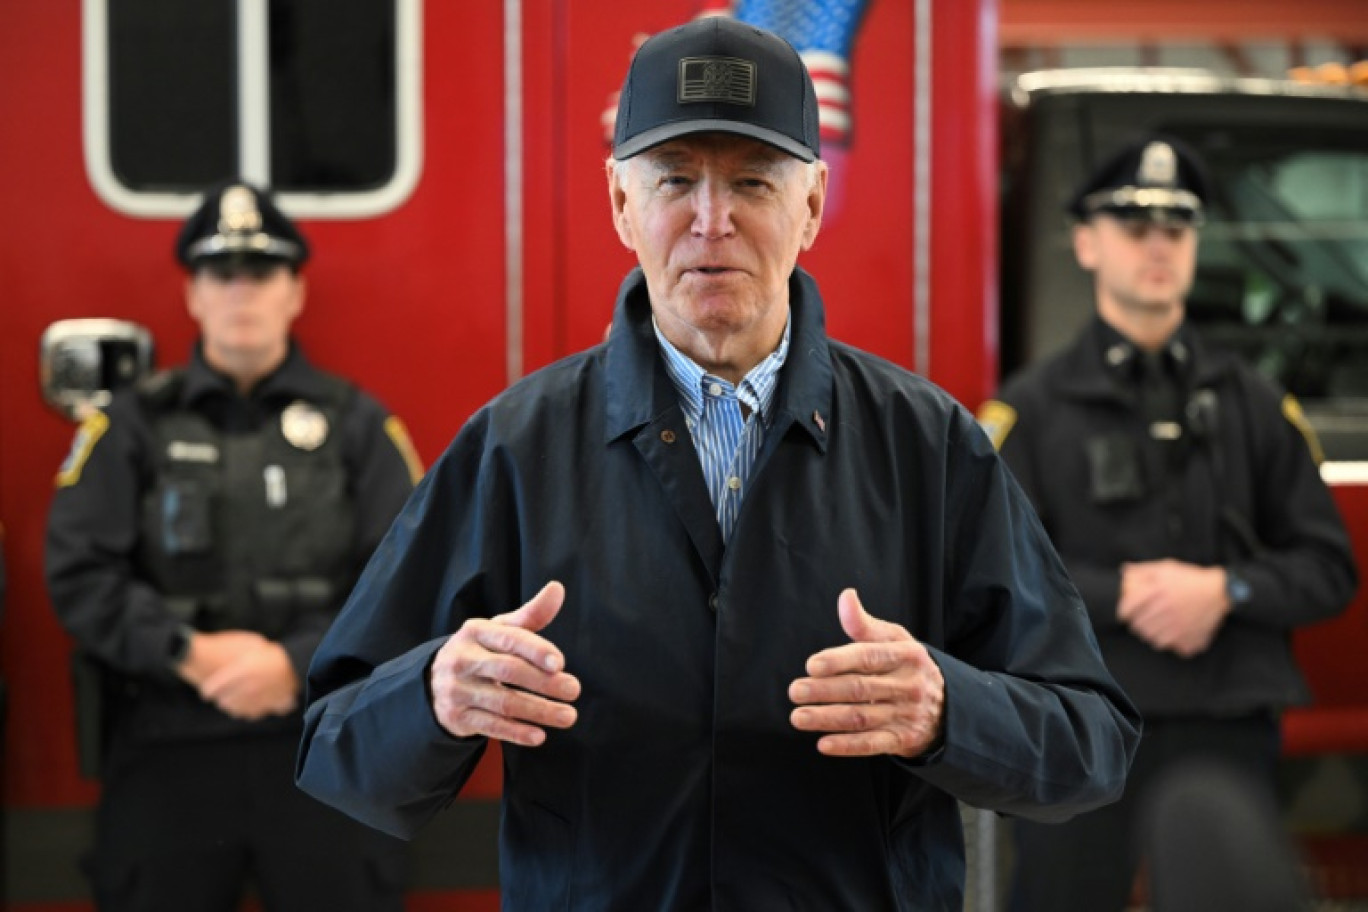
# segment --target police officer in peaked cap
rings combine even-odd
[[[1320,447],[1296,400],[1233,355],[1205,344],[1185,319],[1186,300],[1195,276],[1199,230],[1211,199],[1211,186],[1198,156],[1172,137],[1151,134],[1128,144],[1086,177],[1068,203],[1076,260],[1093,275],[1093,319],[1065,351],[1025,368],[979,409],[979,419],[1027,492],[1083,598],[1107,664],[1144,716],[1145,728],[1121,802],[1054,826],[1015,822],[1017,861],[1010,908],[1015,912],[1118,912],[1127,906],[1139,863],[1140,825],[1156,797],[1155,783],[1201,757],[1259,784],[1255,801],[1273,801],[1281,711],[1310,697],[1290,648],[1291,631],[1341,613],[1356,588],[1357,571],[1344,525],[1318,470]]]
[[[87,742],[83,765],[102,779],[90,875],[100,910],[232,910],[251,881],[267,912],[401,910],[404,876],[401,844],[314,801],[293,786],[293,764],[302,728],[302,686],[313,651],[422,470],[401,422],[351,381],[312,366],[290,333],[306,298],[300,268],[310,256],[306,238],[261,189],[237,180],[211,190],[178,232],[174,253],[186,269],[185,304],[201,330],[187,363],[117,392],[107,408],[87,415],[57,476],[47,535],[47,579],[54,611],[76,642],[81,729],[103,735]]]

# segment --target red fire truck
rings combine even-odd
[[[17,912],[76,912],[90,907],[77,859],[88,843],[98,785],[78,772],[67,638],[53,616],[43,586],[43,529],[52,482],[74,428],[53,404],[58,386],[95,388],[121,381],[116,357],[90,377],[89,346],[139,359],[145,337],[150,364],[180,363],[194,338],[171,246],[201,187],[234,173],[273,186],[314,243],[307,309],[296,335],[314,361],[355,378],[406,421],[422,457],[434,459],[474,409],[522,374],[601,340],[618,282],[633,262],[612,231],[605,193],[603,115],[623,74],[636,37],[721,5],[744,17],[747,5],[676,0],[627,5],[599,0],[219,0],[189,4],[143,0],[19,0],[0,7],[0,485],[5,589],[0,659],[5,695],[0,903]],[[824,150],[834,175],[823,233],[803,264],[821,280],[832,334],[929,376],[972,408],[995,389],[1001,371],[1041,352],[1058,325],[1023,277],[1055,274],[1044,258],[1002,285],[1030,293],[999,302],[999,165],[1050,161],[1052,146],[1025,143],[1026,108],[1012,104],[1007,155],[999,156],[996,2],[867,1],[749,5],[789,9],[790,17],[763,23],[809,44],[823,70]],[[497,909],[498,751],[491,751],[462,798],[415,843],[410,910]],[[1368,754],[1358,657],[1368,645],[1368,611],[1359,601],[1343,619],[1298,639],[1321,705],[1288,721],[1290,753]],[[1336,260],[1341,291],[1362,281],[1368,193],[1360,184],[1357,211],[1342,219],[1343,247],[1297,236],[1294,248]],[[1044,224],[1014,221],[1027,203],[1009,196],[1004,268],[1013,270],[1051,237]],[[1363,556],[1368,537],[1367,486],[1347,467],[1336,489]],[[805,16],[848,7],[845,32],[797,35]],[[1320,412],[1328,440],[1358,417],[1332,396]],[[1071,153],[1079,164],[1105,151],[1114,122]],[[1325,307],[1368,317],[1365,299],[1324,296]],[[1309,281],[1304,273],[1264,267],[1284,291]],[[1041,113],[1068,91],[1023,89]],[[1356,328],[1332,320],[1321,343],[1350,336]],[[1364,103],[1353,121],[1360,151],[1368,148]],[[1010,186],[1036,184],[1039,174],[1012,170]],[[1341,173],[1367,176],[1361,157]]]

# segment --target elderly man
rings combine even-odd
[[[451,801],[491,737],[504,742],[503,897],[505,909],[959,909],[965,860],[956,801],[1053,820],[1111,800],[1120,792],[1140,723],[1101,662],[1080,603],[1032,512],[973,418],[941,391],[900,368],[827,338],[817,284],[794,264],[820,230],[826,184],[813,86],[796,52],[773,34],[725,18],[708,18],[654,36],[638,50],[623,87],[608,182],[616,230],[641,263],[622,283],[609,340],[528,377],[475,414],[425,480],[385,540],[310,669],[310,709],[297,775],[303,788],[379,828],[408,837]]]

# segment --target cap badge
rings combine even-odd
[[[1177,182],[1177,159],[1173,148],[1165,143],[1156,141],[1148,144],[1143,151],[1136,179],[1141,184],[1155,186],[1174,186]]]
[[[227,234],[253,233],[261,230],[262,219],[255,197],[251,190],[243,186],[233,186],[224,191],[220,200],[220,218],[218,226],[220,233]]]
[[[297,400],[285,408],[281,414],[281,432],[285,439],[296,448],[307,451],[317,450],[326,441],[329,431],[329,424],[325,415],[315,407],[306,402]]]
[[[755,62],[731,57],[710,56],[706,57],[690,57],[679,59],[678,103],[717,102],[751,106],[755,105],[757,68]]]

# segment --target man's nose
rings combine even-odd
[[[702,181],[695,187],[694,204],[695,216],[693,226],[694,234],[706,238],[718,238],[727,236],[732,233],[734,227],[731,219],[732,201],[729,189],[711,181]]]

